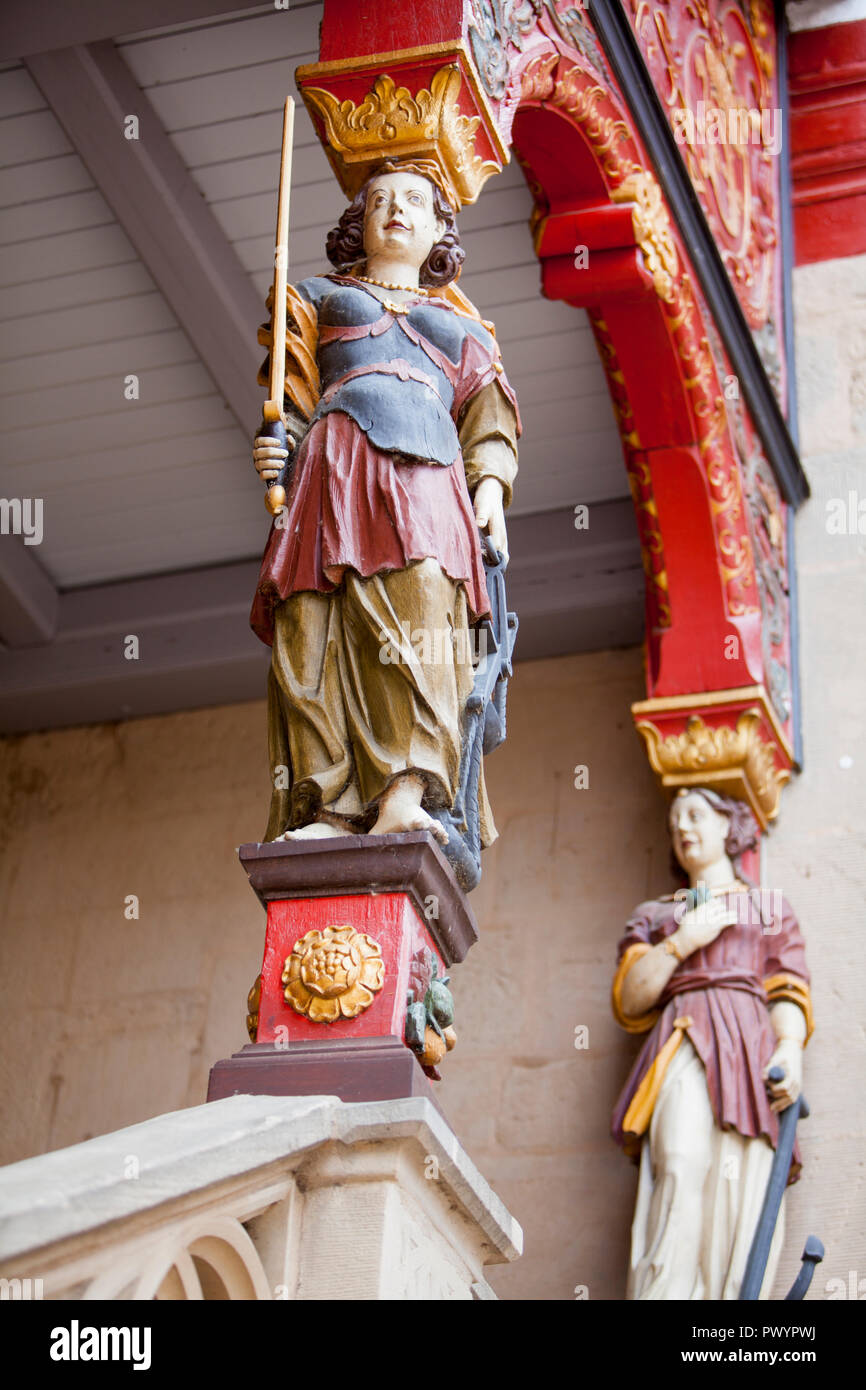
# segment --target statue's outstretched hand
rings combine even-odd
[[[281,448],[274,439],[266,436],[259,436],[254,440],[253,459],[257,471],[262,481],[268,484],[277,480],[288,456],[289,451],[294,448],[294,441],[288,437],[289,450]]]
[[[508,543],[504,512],[502,484],[495,477],[484,477],[478,484],[474,498],[474,508],[476,521],[480,529],[488,533],[493,544],[507,562],[508,556]]]

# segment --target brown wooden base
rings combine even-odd
[[[436,1103],[434,1088],[413,1052],[397,1037],[388,1036],[303,1044],[294,1043],[287,1047],[278,1047],[271,1043],[249,1044],[230,1058],[217,1062],[210,1072],[207,1100],[212,1101],[235,1095],[331,1095],[348,1102],[387,1100],[422,1095]]]

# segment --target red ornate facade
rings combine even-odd
[[[351,191],[382,152],[427,153],[445,165],[461,203],[472,202],[513,152],[534,196],[533,230],[544,295],[587,309],[607,375],[634,501],[646,575],[647,698],[633,712],[655,768],[668,786],[707,780],[748,799],[764,825],[778,813],[779,791],[794,765],[785,502],[701,288],[692,255],[585,4],[534,0],[470,0],[400,9],[384,3],[359,8],[340,0],[326,0],[320,62],[299,70],[299,83],[338,178]],[[780,333],[783,286],[779,225],[780,177],[772,118],[779,104],[775,25],[769,0],[645,4],[629,0],[628,17],[773,389],[784,392],[785,366]],[[713,141],[707,112],[718,109],[735,121],[734,140]],[[401,122],[415,131],[415,143],[407,146]]]

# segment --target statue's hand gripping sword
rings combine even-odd
[[[294,112],[295,102],[291,96],[285,102],[279,187],[272,306],[272,339],[270,355],[269,396],[263,406],[263,421],[259,436],[271,438],[280,448],[291,450],[293,443],[287,436],[284,412],[284,399],[286,356],[286,313],[289,217]],[[286,484],[290,471],[290,462],[286,460],[279,479],[268,484],[266,506],[271,515],[276,516],[287,502]]]

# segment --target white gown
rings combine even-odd
[[[711,1107],[703,1064],[686,1034],[666,1070],[647,1134],[642,1141],[639,1183],[633,1225],[627,1298],[631,1300],[736,1300],[761,1210],[775,1151],[764,1138],[745,1138],[735,1131],[717,1128]],[[784,1238],[784,1202],[783,1198],[760,1295],[761,1299],[769,1298]]]

